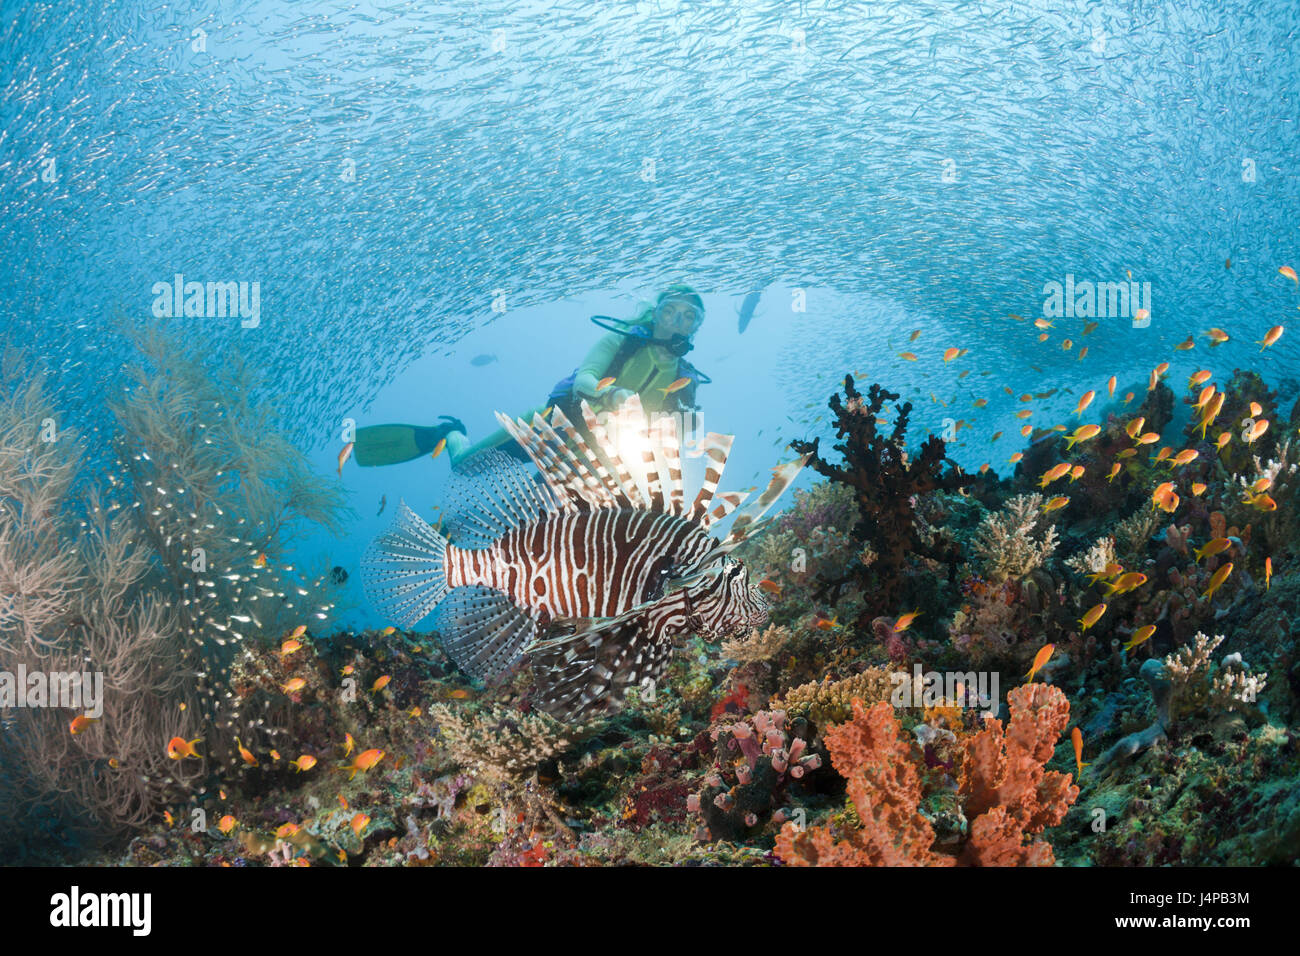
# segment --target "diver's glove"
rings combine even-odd
[[[572,388],[572,392],[575,399],[585,398],[592,400],[600,397],[597,388],[598,380],[594,374],[589,372],[581,372],[575,376]]]

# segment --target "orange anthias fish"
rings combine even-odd
[[[267,563],[267,557],[265,553],[259,553],[253,563],[254,568],[261,569],[266,567]]]
[[[1291,266],[1283,266],[1278,268],[1278,271],[1281,275],[1300,285],[1300,277],[1298,277],[1296,272]]]
[[[765,578],[759,582],[759,587],[768,592],[776,596],[780,595],[782,591],[781,585],[769,578]]]
[[[352,771],[348,779],[351,780],[358,771],[364,772],[372,768],[382,760],[385,755],[383,750],[372,748],[358,754],[352,763],[343,767]]]
[[[224,835],[228,835],[234,829],[237,824],[236,818],[233,815],[227,814],[220,818],[217,825],[219,831]]]
[[[836,629],[842,627],[838,621],[838,616],[831,619],[821,618],[817,620],[814,626],[820,630],[827,631]]]
[[[303,689],[306,685],[306,680],[300,677],[295,677],[286,682],[282,687],[282,691],[287,694],[294,693]]]
[[[1269,591],[1271,579],[1273,572],[1271,557],[1266,557],[1265,562],[1265,577],[1266,591]]]
[[[341,470],[343,466],[350,457],[353,451],[354,446],[354,442],[348,442],[338,454],[338,474],[341,478]]]
[[[1101,429],[1099,425],[1095,424],[1080,426],[1075,432],[1066,437],[1067,443],[1067,449],[1071,448],[1077,443],[1091,439],[1100,433]]]
[[[1075,411],[1076,416],[1081,415],[1095,398],[1096,394],[1095,390],[1089,390],[1082,396],[1077,405]]]
[[[1117,476],[1120,471],[1122,466],[1119,462],[1114,462],[1106,478],[1108,482],[1113,480]]]
[[[1198,371],[1188,378],[1188,388],[1189,390],[1208,381],[1213,372],[1207,369],[1203,369]]]
[[[1042,511],[1046,513],[1060,509],[1068,505],[1070,499],[1066,496],[1057,496],[1042,505]]]
[[[1127,572],[1113,582],[1106,584],[1108,596],[1112,595],[1129,593],[1147,582],[1147,576],[1140,572]]]
[[[1230,336],[1223,329],[1215,327],[1210,329],[1205,335],[1211,340],[1211,348],[1220,345],[1230,340]]]
[[[1082,755],[1083,741],[1081,729],[1077,726],[1071,730],[1071,739],[1076,759],[1077,775],[1081,775],[1082,769],[1091,763],[1083,763],[1081,759]]]
[[[1140,645],[1150,638],[1156,632],[1157,626],[1153,624],[1149,624],[1137,629],[1133,634],[1130,640],[1123,646],[1123,650],[1128,651]]]
[[[1033,682],[1034,678],[1039,670],[1045,665],[1052,655],[1054,651],[1054,644],[1047,644],[1038,651],[1033,660],[1030,670],[1026,676],[1027,682]]]
[[[289,636],[290,639],[300,639],[307,633],[307,625],[299,625],[293,630]]]
[[[1208,486],[1202,482],[1193,482],[1191,488],[1193,496],[1199,497],[1206,491]]]
[[[302,754],[295,761],[290,761],[290,765],[294,766],[298,772],[304,772],[311,769],[316,765],[317,761],[313,755],[307,754]]]
[[[355,743],[351,733],[345,733],[344,756],[349,756],[354,748]]]
[[[1185,341],[1174,346],[1175,350],[1192,350],[1195,346],[1194,336],[1190,335]]]
[[[616,382],[616,377],[612,376],[607,376],[598,381],[596,385],[596,391],[602,391],[612,385]]]
[[[1262,340],[1257,340],[1257,344],[1261,344],[1261,352],[1265,349],[1273,345],[1282,336],[1284,329],[1284,325],[1276,325],[1271,328]]]
[[[1086,612],[1080,620],[1082,627],[1082,632],[1086,633],[1088,629],[1096,624],[1099,619],[1103,616],[1107,609],[1106,603],[1099,603]]]
[[[946,349],[943,355],[943,360],[946,365],[958,357],[960,353],[959,349],[955,347],[951,347]]]
[[[1075,465],[1070,470],[1069,479],[1072,484],[1085,474],[1085,466],[1081,465]]]
[[[1276,502],[1270,495],[1263,493],[1247,499],[1245,503],[1263,512],[1271,512],[1277,510],[1278,506]]]
[[[280,650],[280,657],[286,657],[296,652],[302,648],[302,643],[296,639],[290,638],[282,643]]]
[[[1107,386],[1108,396],[1113,398],[1117,384],[1117,377],[1113,375],[1108,379]]]
[[[166,749],[167,755],[170,759],[178,760],[190,757],[198,759],[203,759],[195,748],[195,744],[201,741],[201,737],[188,742],[183,738],[178,736],[170,739]]]
[[[691,384],[692,380],[690,377],[681,377],[671,383],[668,386],[658,389],[666,396],[682,389]]]
[[[245,764],[249,766],[258,766],[258,760],[247,748],[243,746],[238,736],[236,739],[237,750]]]
[[[1211,578],[1208,587],[1201,597],[1210,599],[1231,573],[1233,569],[1233,562],[1228,562],[1214,572]]]
[[[1093,573],[1087,576],[1090,583],[1095,584],[1105,578],[1114,577],[1123,572],[1123,567],[1116,562],[1112,562],[1107,565],[1103,571]]]
[[[383,675],[376,679],[372,686],[371,691],[377,693],[390,683],[391,679],[391,675]]]
[[[1058,464],[1045,472],[1040,481],[1040,488],[1042,488],[1066,475],[1070,469],[1069,463],[1064,462]]]
[[[907,613],[899,617],[893,626],[894,632],[898,633],[907,630],[916,618],[921,613],[918,609],[911,612]]]
[[[351,828],[357,837],[361,838],[362,833],[371,821],[371,817],[361,812],[357,812],[353,817],[350,823]]]
[[[69,725],[69,732],[74,736],[79,734],[87,730],[92,722],[98,719],[89,717],[84,714],[81,714],[72,719]]]
[[[431,454],[431,459],[437,459],[446,448],[446,437],[440,439],[434,447]]]
[[[1189,448],[1183,450],[1176,456],[1169,460],[1170,467],[1179,467],[1187,465],[1196,459],[1199,455],[1199,451],[1194,448]]]
[[[1125,427],[1126,434],[1132,439],[1136,440],[1142,432],[1142,429],[1145,424],[1145,417],[1139,416],[1130,421]]]
[[[1270,424],[1268,419],[1261,419],[1254,422],[1254,423],[1244,437],[1247,444],[1251,444],[1260,438],[1268,429]]]

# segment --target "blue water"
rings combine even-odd
[[[700,391],[708,428],[738,434],[729,487],[746,487],[786,457],[784,439],[821,434],[825,399],[848,371],[900,391],[915,403],[913,441],[957,418],[972,422],[951,452],[965,467],[1003,467],[1019,444],[1016,395],[1062,388],[1035,413],[1036,425],[1064,421],[1085,389],[1143,392],[1151,366],[1169,360],[1175,386],[1196,368],[1258,368],[1272,385],[1300,377],[1295,333],[1262,355],[1254,344],[1270,326],[1296,320],[1297,289],[1277,268],[1299,265],[1298,7],[1288,3],[762,3],[344,3],[3,3],[0,20],[0,329],[55,368],[61,401],[81,426],[97,423],[130,349],[116,326],[149,318],[159,283],[187,279],[259,283],[261,308],[254,328],[231,316],[171,320],[214,363],[234,349],[265,371],[289,432],[333,476],[342,420],[433,422],[441,413],[461,416],[476,438],[494,426],[493,410],[518,412],[539,402],[599,335],[587,315],[626,315],[669,282],[684,279],[703,292],[708,315],[690,358],[714,380]],[[358,517],[344,539],[305,539],[300,549],[349,568],[400,497],[428,514],[447,475],[446,459],[342,475]],[[1046,344],[1027,321],[1043,315],[1044,285],[1067,278],[1151,284],[1150,325],[1107,316],[1085,337],[1082,318],[1057,320]],[[751,289],[764,293],[746,334],[737,333],[736,308]],[[1223,326],[1234,340],[1210,353],[1203,332]],[[970,352],[947,366],[939,357],[950,345]],[[1193,333],[1195,350],[1172,350]],[[353,621],[378,623],[360,606]]]

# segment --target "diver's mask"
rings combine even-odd
[[[683,297],[672,296],[664,299],[655,307],[654,318],[656,328],[669,332],[667,339],[659,339],[655,343],[680,358],[693,349],[691,338],[703,322],[703,311],[690,300]]]

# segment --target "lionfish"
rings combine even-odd
[[[628,689],[653,687],[666,671],[676,637],[694,633],[716,639],[766,624],[769,606],[761,588],[750,584],[745,566],[728,554],[768,523],[760,520],[802,469],[808,456],[775,468],[768,489],[736,514],[728,536],[720,542],[708,529],[742,505],[750,492],[715,494],[735,437],[708,432],[696,447],[707,458],[705,476],[694,502],[686,507],[676,417],[663,414],[648,420],[634,395],[604,424],[583,401],[584,434],[557,408],[529,423],[496,415],[537,469],[499,451],[478,454],[454,470],[440,529],[430,526],[402,502],[391,527],[373,541],[362,561],[363,582],[370,602],[409,629],[436,609],[435,627],[449,656],[468,674],[491,682],[529,662],[534,675],[535,707],[563,720],[580,720],[621,709]],[[644,474],[635,480],[606,424],[634,438]]]

